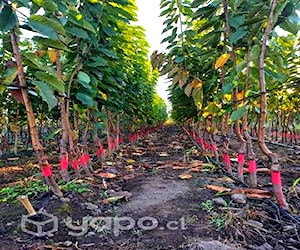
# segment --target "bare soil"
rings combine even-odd
[[[207,185],[216,185],[231,188],[245,187],[232,176],[226,176],[222,166],[191,171],[191,165],[201,161],[205,162],[208,156],[200,151],[180,127],[173,125],[163,128],[131,145],[123,145],[120,151],[107,158],[102,164],[97,163],[93,166],[95,170],[94,178],[87,178],[83,180],[92,191],[81,193],[73,191],[65,192],[63,200],[43,193],[34,196],[30,199],[37,210],[47,201],[46,212],[58,217],[58,231],[49,236],[39,238],[23,232],[21,226],[22,216],[28,213],[18,201],[14,203],[0,203],[0,249],[126,249],[139,250],[154,249],[183,249],[187,250],[250,249],[300,249],[300,221],[299,214],[300,208],[299,187],[292,187],[292,183],[300,174],[300,161],[296,150],[272,146],[282,157],[284,190],[292,211],[281,210],[273,199],[247,199],[246,203],[235,203],[229,195],[222,195],[225,205],[210,201],[218,197],[215,192],[206,188]],[[0,184],[2,188],[25,177],[41,178],[36,169],[25,163],[35,161],[30,156],[21,158],[20,170],[13,168],[6,158],[3,162],[7,169],[0,171]],[[111,189],[117,192],[129,191],[130,196],[109,203],[103,202],[109,195]],[[270,175],[259,174],[259,189],[271,190]],[[100,171],[117,174],[116,178],[103,180],[99,175]],[[85,218],[88,222],[80,237],[73,234],[81,231],[73,229],[82,225]],[[101,218],[113,218],[111,228],[104,228]],[[268,166],[268,161],[259,154],[260,167]],[[192,175],[187,179],[178,178],[183,174]],[[72,229],[67,224],[68,219],[72,221]],[[234,143],[232,149],[238,148],[238,144]],[[93,224],[93,218],[100,225]],[[233,150],[231,157],[236,157]]]

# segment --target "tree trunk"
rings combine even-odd
[[[259,74],[260,96],[260,106],[259,125],[259,129],[258,136],[259,146],[263,153],[270,158],[272,163],[271,168],[272,181],[274,194],[279,204],[282,208],[287,209],[288,205],[284,197],[282,189],[281,176],[281,167],[279,163],[278,155],[270,150],[265,143],[265,135],[266,119],[267,107],[266,86],[264,68],[265,55],[267,46],[268,37],[272,29],[274,19],[275,9],[277,5],[277,0],[272,0],[271,5],[268,22],[267,21],[267,26],[264,32],[262,40],[262,44],[259,57]]]
[[[21,89],[22,95],[24,100],[24,104],[26,109],[28,122],[29,126],[29,130],[31,138],[33,148],[37,155],[38,160],[40,168],[47,182],[54,194],[60,197],[64,196],[63,195],[58,186],[52,175],[51,166],[48,161],[48,159],[44,152],[42,145],[39,139],[38,131],[35,117],[33,112],[31,100],[29,98],[27,86],[24,73],[23,67],[22,60],[15,30],[12,30],[10,34],[13,51],[17,66],[18,72],[18,78]]]
[[[68,120],[69,118],[66,111],[65,98],[63,94],[64,93],[59,93],[59,97],[58,97],[60,109],[61,118],[62,136],[60,143],[60,170],[62,178],[65,181],[69,181],[70,177],[68,171],[69,164],[69,160],[67,148],[68,144]],[[59,50],[56,50],[56,61],[57,75],[59,79],[63,80],[62,71],[62,67],[60,59],[61,58]]]

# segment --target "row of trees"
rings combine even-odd
[[[161,0],[161,16],[165,17],[163,33],[167,36],[161,41],[167,44],[167,51],[163,53],[155,52],[151,57],[153,66],[158,69],[162,75],[166,74],[172,83],[170,87],[170,100],[173,106],[172,115],[175,120],[192,124],[197,138],[201,143],[204,138],[212,144],[211,148],[217,149],[212,136],[220,131],[223,143],[220,153],[228,171],[232,172],[229,154],[229,139],[230,125],[234,123],[234,131],[240,143],[240,148],[238,154],[239,164],[237,176],[243,181],[243,168],[246,156],[250,174],[250,186],[257,186],[255,155],[250,134],[250,129],[257,125],[256,130],[260,148],[264,154],[268,156],[271,161],[271,169],[274,192],[278,201],[283,208],[288,207],[282,192],[279,160],[278,155],[270,150],[265,143],[267,120],[277,136],[280,128],[296,142],[296,125],[299,121],[299,72],[299,41],[297,37],[299,30],[299,18],[297,14],[299,7],[299,0],[273,0],[269,1],[241,0],[216,0],[212,1],[200,0]],[[279,27],[284,30],[287,35],[281,36],[277,33]]]
[[[50,129],[60,127],[58,135],[61,137],[59,146],[61,173],[65,180],[70,179],[68,169],[70,164],[79,175],[78,160],[88,175],[91,171],[87,145],[89,131],[93,131],[93,141],[97,147],[103,147],[102,138],[105,133],[109,149],[113,150],[117,144],[121,142],[121,132],[133,133],[144,124],[153,125],[166,119],[166,105],[155,92],[155,86],[159,75],[153,71],[147,55],[148,47],[143,28],[135,25],[137,8],[134,0],[116,0],[112,1],[92,0],[79,1],[75,0],[15,0],[0,2],[1,11],[0,15],[1,63],[0,69],[1,75],[0,93],[1,105],[1,140],[9,129],[16,133],[28,125],[32,147],[36,152],[41,170],[55,195],[62,195],[53,177],[39,128],[46,124]],[[34,36],[28,39],[28,31],[34,32]]]

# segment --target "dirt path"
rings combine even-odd
[[[0,204],[0,249],[135,249],[140,250],[153,249],[182,249],[191,250],[206,249],[210,250],[227,249],[300,249],[299,228],[299,222],[292,217],[284,218],[291,214],[281,214],[271,200],[246,200],[241,203],[235,201],[228,195],[221,197],[215,197],[216,193],[205,188],[209,184],[223,186],[229,188],[236,188],[240,186],[229,178],[224,178],[224,174],[219,168],[209,165],[205,168],[200,162],[205,159],[200,151],[195,148],[193,143],[180,127],[174,126],[167,126],[130,146],[124,147],[96,171],[98,178],[85,180],[89,184],[90,192],[80,194],[72,191],[65,192],[65,198],[61,200],[51,197],[47,209],[48,213],[56,216],[58,223],[58,231],[53,233],[53,236],[39,239],[29,234],[24,233],[20,226],[22,215],[26,213],[20,203],[10,204]],[[102,202],[111,196],[112,189],[118,193],[127,191],[126,196],[118,201]],[[117,178],[106,180],[105,186],[99,172],[107,172],[116,174]],[[41,201],[41,196],[35,196],[32,203],[38,208]],[[82,226],[83,220],[87,221],[86,227]],[[72,221],[72,226],[65,222]],[[79,237],[78,232],[83,232]]]

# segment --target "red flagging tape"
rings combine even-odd
[[[98,158],[102,156],[104,152],[104,148],[103,145],[100,145],[97,151],[96,150],[96,155]]]
[[[116,146],[115,141],[113,138],[109,138],[108,141],[108,149],[111,150],[115,149]]]
[[[272,175],[272,183],[276,185],[280,185],[280,186],[282,185],[281,178],[281,173],[279,172],[272,172],[271,177]]]
[[[79,161],[82,166],[86,165],[87,161],[86,163],[86,159],[85,155],[82,155],[79,160]]]
[[[228,154],[223,154],[223,159],[225,164],[227,168],[227,169],[231,169],[231,165],[230,158]]]
[[[205,146],[206,151],[207,150],[211,149],[211,145],[209,143],[205,143],[204,148]]]
[[[248,165],[248,170],[250,174],[253,173],[255,173],[257,170],[256,161],[254,160],[249,160]]]
[[[79,169],[79,165],[78,160],[74,160],[72,163],[73,170],[74,168],[75,170]]]
[[[87,154],[84,154],[83,157],[85,157],[86,162],[89,162],[90,160],[90,156],[87,152]]]
[[[65,156],[61,158],[60,162],[60,166],[61,170],[67,170],[68,168],[69,163],[68,158],[69,157]]]
[[[273,185],[277,185],[278,187],[277,195],[280,196],[278,197],[279,201],[278,201],[281,207],[284,205],[284,199],[283,195],[282,188],[281,173],[278,171],[274,172],[271,173],[272,183]]]
[[[218,149],[219,148],[215,145],[212,145],[212,151],[215,153],[217,153]]]
[[[120,135],[118,138],[118,144],[122,144],[123,143],[123,139]]]
[[[50,164],[46,165],[42,170],[42,173],[45,178],[47,178],[51,176],[52,176],[51,165]]]
[[[238,154],[238,164],[239,166],[243,166],[245,161],[245,155],[243,154]]]

